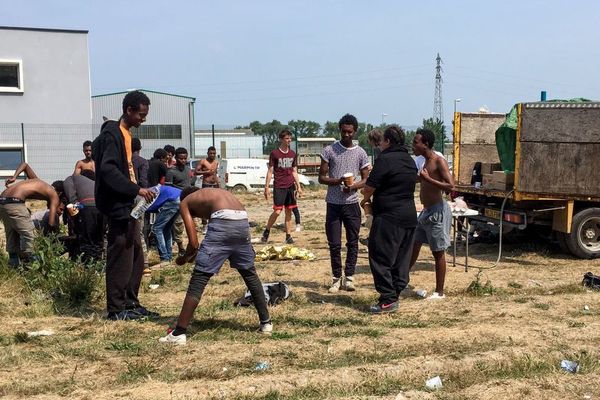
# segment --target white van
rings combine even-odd
[[[268,159],[223,159],[219,161],[218,174],[221,183],[221,187],[237,192],[251,192],[263,190],[268,169]],[[310,185],[310,181],[305,175],[299,174],[299,178],[300,184],[304,187]]]

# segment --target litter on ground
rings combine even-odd
[[[272,260],[276,260],[280,261],[287,260],[306,260],[311,261],[315,259],[315,255],[311,252],[309,250],[292,246],[267,246],[262,249],[256,253],[256,259],[261,261]]]

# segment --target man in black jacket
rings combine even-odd
[[[138,293],[143,271],[143,253],[139,234],[138,221],[129,216],[137,194],[150,202],[155,194],[148,189],[140,187],[137,182],[132,161],[133,152],[130,128],[140,126],[145,120],[149,110],[150,101],[146,95],[138,90],[127,93],[123,101],[123,114],[119,121],[106,121],[102,126],[101,133],[93,142],[93,156],[96,167],[95,198],[97,207],[108,219],[106,274],[107,304],[108,320],[133,320],[156,315],[139,304]]]
[[[397,311],[399,294],[409,283],[409,269],[417,220],[414,199],[414,193],[416,181],[416,166],[404,145],[405,135],[400,127],[392,125],[385,130],[380,146],[381,154],[376,160],[365,186],[363,204],[369,202],[373,195],[373,220],[368,243],[369,251],[369,262],[376,289],[380,295],[378,303],[369,308],[371,312],[377,314]]]

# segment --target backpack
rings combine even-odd
[[[593,289],[600,290],[600,276],[594,275],[590,272],[587,272],[584,276],[582,281],[582,285]]]
[[[273,282],[269,283],[262,284],[266,300],[268,305],[272,306],[278,304],[283,301],[289,298],[291,294],[288,285],[282,282]],[[247,307],[253,305],[253,300],[251,294],[247,290],[243,297],[237,299],[233,305]]]

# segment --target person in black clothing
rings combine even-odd
[[[64,186],[65,194],[69,203],[73,204],[78,203],[84,207],[78,211],[72,211],[73,214],[70,219],[74,222],[74,232],[77,237],[79,248],[74,256],[81,254],[83,263],[87,263],[102,259],[105,227],[103,221],[103,217],[96,207],[95,198],[95,184],[96,176],[95,172],[90,169],[83,169],[80,175],[74,175],[67,177],[64,181]]]
[[[155,150],[153,157],[149,162],[148,173],[147,179],[148,187],[152,187],[158,184],[164,184],[164,180],[167,172],[167,168],[168,154],[166,150],[160,148]]]
[[[96,206],[108,219],[106,274],[107,308],[109,320],[133,320],[156,315],[139,304],[138,295],[143,269],[143,258],[141,242],[138,232],[138,222],[130,216],[137,194],[147,201],[151,201],[155,193],[148,189],[140,187],[137,183],[132,161],[133,152],[132,150],[130,128],[140,126],[145,120],[149,110],[150,101],[146,95],[138,90],[127,93],[123,101],[123,114],[118,121],[106,121],[102,126],[100,135],[93,142],[93,156],[96,167],[95,196]]]
[[[149,161],[139,155],[142,147],[140,138],[132,138],[132,161],[137,182],[140,187],[144,188],[148,188],[148,177]],[[139,220],[139,234],[141,239],[144,262],[144,274],[147,275],[151,273],[149,266],[147,254],[147,244],[148,244],[146,232],[146,219],[144,214],[144,218]]]
[[[133,150],[132,160],[138,185],[143,188],[148,188],[148,177],[149,161],[139,155],[142,148],[141,140],[138,138],[132,138],[132,152]]]
[[[417,176],[416,166],[404,145],[405,137],[403,130],[397,126],[390,126],[384,132],[383,139],[380,145],[382,152],[376,160],[365,186],[363,204],[369,202],[372,195],[373,220],[369,238],[369,262],[376,289],[380,295],[378,303],[369,308],[372,313],[396,312],[398,305],[398,298],[400,293],[409,283],[409,270],[415,230],[417,223],[414,195]]]
[[[153,154],[153,158],[149,162],[147,181],[149,187],[153,187],[159,184],[164,184],[167,171],[168,154],[166,150],[158,147]],[[145,213],[144,216],[144,236],[147,247],[156,246],[156,241],[152,231],[152,225],[154,221],[155,214]]]

